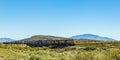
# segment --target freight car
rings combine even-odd
[[[75,45],[75,41],[71,39],[69,40],[27,40],[21,41],[9,42],[5,42],[5,44],[25,44],[32,47],[36,47],[49,46],[54,47],[52,48],[59,47],[67,46],[71,46]]]

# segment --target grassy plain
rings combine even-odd
[[[4,44],[0,44],[0,60],[120,60],[120,42],[82,42],[78,43],[78,44],[74,46],[70,46],[62,48],[50,49],[52,48],[46,47],[31,47],[24,45],[16,45]]]

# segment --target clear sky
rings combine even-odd
[[[0,37],[6,37],[16,39],[20,39],[29,37],[33,35],[53,35],[58,36],[69,37],[75,35],[84,34],[89,33],[98,35],[103,36],[109,37],[120,40],[120,0],[0,0]]]

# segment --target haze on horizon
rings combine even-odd
[[[0,0],[0,37],[9,37],[15,39],[21,39],[29,37],[33,35],[52,35],[57,36],[70,37],[70,36],[89,33],[98,35],[112,38],[120,40],[120,26],[120,3],[119,5],[120,0]]]

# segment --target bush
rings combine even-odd
[[[116,54],[115,56],[116,60],[120,60],[120,54]]]
[[[32,55],[29,60],[41,60],[41,57],[34,55]]]
[[[98,48],[94,47],[87,47],[83,49],[87,51],[92,50],[96,50]]]

